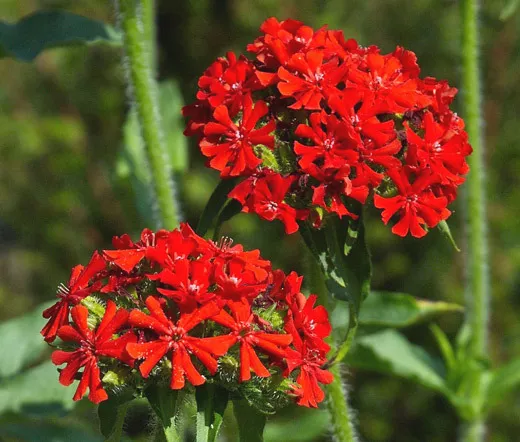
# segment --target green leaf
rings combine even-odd
[[[196,230],[199,235],[204,236],[212,229],[216,227],[217,220],[225,207],[230,201],[228,195],[237,183],[237,179],[230,179],[220,180],[218,184],[209,199],[200,218]]]
[[[121,45],[122,41],[119,33],[108,24],[82,16],[59,10],[41,10],[22,18],[18,23],[12,24],[2,21],[0,25],[0,57],[9,56],[27,62],[31,61],[45,49],[73,45],[88,45],[100,43],[107,43],[115,45]]]
[[[0,433],[3,437],[2,440],[6,440],[48,442],[68,442],[72,441],[91,442],[101,442],[102,438],[92,433],[91,430],[74,422],[69,422],[61,420],[58,422],[54,421],[29,419],[25,417],[22,419],[17,419],[10,415],[6,422],[0,422]]]
[[[520,0],[509,0],[509,2],[505,5],[500,14],[499,19],[502,21],[507,21],[517,10],[520,3]]]
[[[144,393],[151,407],[159,419],[167,442],[176,442],[179,440],[176,428],[176,424],[179,407],[179,391],[170,389],[169,385],[153,383],[145,389]]]
[[[317,440],[329,431],[330,425],[330,414],[324,410],[314,409],[303,409],[303,407],[299,407],[298,413],[294,415],[289,419],[277,419],[267,423],[265,430],[265,442],[311,442]]]
[[[233,403],[233,408],[239,431],[239,442],[263,442],[263,434],[266,422],[266,416],[253,407],[245,400],[235,400]]]
[[[100,424],[100,431],[107,442],[119,442],[123,433],[123,426],[126,414],[133,396],[132,392],[129,390],[124,390],[122,393],[117,395],[111,394],[108,400],[101,402],[98,407],[98,416]]]
[[[178,83],[173,80],[168,80],[160,83],[158,89],[159,97],[159,103],[161,114],[163,133],[165,137],[165,143],[173,171],[177,173],[182,173],[188,168],[188,148],[187,137],[183,136],[184,126],[184,120],[182,116],[181,110],[184,104]]]
[[[49,361],[43,363],[20,374],[3,380],[0,386],[0,414],[10,411],[13,412],[22,412],[28,415],[37,415],[62,414],[73,407],[74,403],[72,399],[74,388],[67,388],[61,385],[58,380],[58,369]]]
[[[412,344],[403,336],[395,330],[387,330],[357,338],[345,362],[352,367],[401,377],[410,380],[447,395],[451,394],[444,381],[444,374],[442,366],[420,347]]]
[[[0,324],[0,348],[2,352],[2,358],[0,358],[0,379],[6,377],[16,374],[22,369],[40,358],[42,354],[48,347],[40,333],[46,321],[42,316],[42,312],[51,304],[48,302],[38,306],[31,312],[4,322]]]
[[[439,230],[449,241],[457,252],[461,251],[457,244],[456,243],[453,237],[450,229],[448,224],[445,220],[441,220],[437,226]]]
[[[207,383],[196,388],[195,392],[197,407],[197,423],[196,432],[197,442],[216,442],[218,433],[223,422],[224,413],[228,403],[228,390],[215,385]]]
[[[458,312],[463,311],[463,307],[456,304],[441,302],[436,302],[425,300],[419,300],[408,294],[377,291],[372,291],[363,304],[359,318],[360,324],[373,326],[390,327],[405,327],[429,320],[436,316],[451,312]]]
[[[429,327],[435,339],[439,349],[442,355],[447,369],[448,380],[455,369],[457,364],[457,360],[454,349],[445,333],[443,331],[437,324],[431,324]]]
[[[138,212],[148,225],[154,225],[155,219],[153,215],[157,209],[153,204],[153,182],[142,141],[137,116],[133,109],[128,114],[123,130],[123,145],[118,162],[117,167],[119,178],[129,178],[134,192]],[[183,125],[181,113],[182,101],[178,85],[175,81],[169,80],[160,84],[158,89],[160,110],[162,117],[162,124],[168,158],[175,173],[179,173],[187,169],[188,159],[188,151],[186,137],[183,136]]]
[[[486,391],[486,398],[484,401],[484,406],[489,409],[504,400],[504,397],[516,389],[520,388],[520,358],[518,358],[492,371],[491,376]]]

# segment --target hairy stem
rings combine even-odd
[[[156,9],[155,0],[142,0],[142,10],[143,32],[145,42],[147,42],[147,46],[146,50],[149,58],[149,66],[153,77],[156,77],[157,56],[156,45],[156,25],[155,21],[156,15]]]
[[[125,62],[130,98],[136,109],[146,155],[153,178],[154,206],[157,212],[157,226],[172,229],[178,225],[179,219],[179,204],[175,198],[174,185],[170,160],[167,154],[162,135],[160,114],[157,99],[157,86],[153,76],[153,68],[150,54],[156,51],[148,49],[153,43],[146,39],[143,20],[143,10],[150,10],[142,7],[146,5],[150,9],[151,0],[114,0],[118,14],[119,27],[122,31],[126,58]],[[153,31],[148,30],[148,39]],[[148,16],[148,25],[150,21]]]
[[[463,111],[470,142],[473,148],[473,153],[468,160],[470,168],[466,188],[467,202],[468,250],[467,257],[468,275],[465,288],[468,306],[466,317],[466,322],[470,329],[469,356],[475,360],[487,357],[487,350],[489,311],[489,299],[488,252],[485,183],[484,146],[482,130],[482,108],[481,85],[479,67],[479,45],[478,0],[460,0],[460,8],[462,29],[461,42],[463,76],[462,81]],[[462,441],[479,442],[484,440],[485,426],[479,409],[475,411],[475,421],[465,422],[461,430]],[[482,392],[480,387],[481,383],[478,379],[474,384],[478,387],[473,390],[471,401],[475,404],[482,403],[481,398]]]
[[[357,440],[353,426],[351,411],[348,404],[348,396],[347,391],[342,381],[341,372],[341,363],[336,363],[329,370],[334,376],[334,381],[330,384],[326,386],[327,396],[327,405],[331,418],[333,429],[333,437],[336,442],[353,442]]]

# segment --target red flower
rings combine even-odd
[[[89,388],[89,399],[96,404],[107,399],[108,395],[103,388],[100,377],[100,370],[98,364],[98,360],[100,356],[115,358],[129,365],[133,365],[133,359],[125,352],[126,345],[136,341],[135,335],[131,331],[116,339],[112,339],[113,335],[126,325],[129,313],[125,310],[118,310],[114,302],[109,300],[102,321],[94,332],[87,326],[88,309],[82,305],[78,305],[72,308],[71,313],[75,326],[65,325],[58,330],[58,335],[63,341],[79,343],[79,348],[72,352],[57,350],[52,353],[52,362],[56,365],[67,364],[60,374],[60,383],[66,387],[73,382],[78,371],[83,367],[81,378],[73,399],[77,401],[85,395],[87,388]]]
[[[69,313],[70,307],[76,305],[83,299],[101,288],[102,283],[98,281],[89,286],[90,281],[96,277],[106,266],[106,262],[98,252],[95,252],[87,266],[78,265],[73,268],[69,281],[68,286],[60,285],[57,293],[60,300],[52,306],[43,311],[43,317],[49,320],[40,332],[44,337],[46,342],[51,342],[55,339],[58,329],[62,326],[68,323]]]
[[[208,164],[213,168],[220,171],[222,177],[237,176],[245,172],[253,172],[256,167],[261,164],[261,160],[255,155],[253,148],[257,145],[263,145],[270,148],[274,148],[274,137],[270,134],[275,128],[275,122],[271,120],[259,129],[254,129],[259,120],[267,114],[268,108],[265,102],[257,101],[253,108],[253,101],[250,95],[245,95],[242,104],[242,116],[237,124],[231,120],[227,106],[222,105],[217,107],[212,115],[217,122],[209,122],[204,129],[205,138],[200,143],[200,147],[203,154],[211,159]]]
[[[299,367],[300,371],[295,381],[300,385],[293,391],[299,398],[297,402],[300,405],[310,407],[317,407],[319,403],[323,401],[325,397],[324,392],[320,389],[319,383],[328,384],[333,381],[333,375],[328,371],[321,368],[326,362],[325,354],[317,349],[310,347],[306,341],[301,339],[297,332],[293,336],[293,345],[295,349],[289,348],[286,353],[287,365],[286,376]]]
[[[157,339],[142,343],[130,343],[127,347],[128,354],[137,359],[145,359],[138,367],[143,377],[147,378],[152,370],[168,352],[172,352],[172,376],[170,385],[172,389],[180,389],[184,387],[186,377],[192,385],[202,385],[206,379],[197,371],[191,359],[191,354],[198,358],[213,376],[217,370],[217,361],[214,357],[224,355],[235,340],[229,336],[219,336],[208,338],[200,338],[189,336],[188,332],[200,323],[217,314],[221,309],[214,303],[209,303],[190,313],[182,314],[180,318],[176,323],[167,317],[158,300],[151,296],[146,299],[146,305],[151,314],[148,315],[136,309],[130,313],[129,323],[135,327],[151,330],[158,335]]]
[[[252,211],[258,214],[262,218],[271,221],[275,219],[279,219],[285,224],[285,233],[290,234],[296,232],[298,229],[297,219],[304,219],[309,213],[303,210],[298,210],[285,203],[284,199],[289,189],[293,183],[296,177],[292,176],[284,178],[281,175],[273,174],[258,180],[251,198],[243,208],[244,212]]]
[[[435,122],[432,112],[427,112],[423,118],[424,138],[420,138],[408,125],[406,129],[406,135],[409,146],[409,150],[413,153],[408,156],[415,157],[422,168],[430,167],[432,172],[438,175],[442,184],[448,184],[452,183],[458,185],[462,184],[465,179],[461,176],[468,172],[469,168],[464,158],[473,151],[467,142],[467,136],[465,132],[459,133],[455,132],[441,124]]]
[[[309,118],[310,126],[300,124],[297,128],[295,133],[297,136],[310,139],[315,145],[309,146],[304,145],[297,141],[294,144],[294,152],[301,157],[299,164],[303,170],[311,174],[313,170],[317,167],[321,169],[334,168],[338,168],[353,164],[357,161],[358,155],[355,150],[357,143],[349,127],[335,116],[323,112],[311,114]],[[314,163],[314,167],[310,167],[311,163]]]
[[[190,312],[197,308],[199,304],[203,304],[214,298],[216,294],[208,292],[210,284],[210,273],[211,263],[203,261],[190,261],[186,259],[174,261],[172,269],[165,269],[156,275],[149,275],[149,279],[157,279],[163,283],[174,288],[157,288],[158,292],[174,300],[182,312]]]
[[[314,306],[317,299],[317,295],[312,295],[305,299],[303,294],[299,293],[293,298],[293,302],[289,305],[290,309],[285,329],[293,335],[298,332],[311,348],[317,349],[326,354],[330,349],[329,345],[323,339],[329,336],[332,330],[329,320],[327,311],[324,306]]]
[[[337,91],[336,87],[342,80],[345,74],[345,65],[338,65],[338,59],[334,58],[324,63],[323,59],[324,55],[323,51],[315,50],[310,50],[304,54],[300,53],[293,55],[287,64],[288,70],[281,66],[278,70],[278,76],[281,80],[277,86],[280,93],[283,97],[292,97],[297,101],[288,107],[292,109],[298,109],[302,108],[312,110],[321,110],[321,101]]]
[[[158,243],[168,238],[170,234],[165,230],[161,230],[154,234],[150,229],[144,229],[141,234],[141,240],[134,244],[128,235],[113,238],[113,245],[119,250],[104,250],[103,253],[107,258],[110,261],[129,274],[140,261],[154,251]]]
[[[256,78],[254,75],[254,68],[251,62],[244,57],[238,59],[234,53],[228,52],[226,55],[227,59],[221,57],[214,62],[199,79],[198,85],[200,89],[197,95],[197,99],[208,102],[213,109],[220,105],[225,105],[230,109],[232,114],[236,114],[240,108],[242,103],[243,95],[250,92],[251,90],[258,89],[258,85],[254,85]]]
[[[251,377],[251,369],[258,377],[270,377],[270,372],[262,363],[255,351],[253,347],[257,347],[270,356],[280,359],[285,356],[285,348],[292,342],[292,337],[290,334],[268,333],[254,329],[256,321],[255,315],[251,311],[251,306],[246,302],[236,302],[229,305],[234,316],[232,316],[223,309],[218,315],[213,317],[212,320],[232,330],[231,336],[240,346],[240,374],[239,378],[240,382],[248,381]]]
[[[349,87],[355,85],[374,93],[375,97],[375,102],[378,109],[378,113],[393,113],[402,112],[416,108],[423,108],[427,106],[431,103],[431,99],[425,95],[421,93],[418,87],[418,81],[414,78],[415,70],[408,72],[403,69],[403,65],[400,59],[393,54],[383,55],[373,53],[369,53],[366,57],[366,69],[350,69],[347,75]]]
[[[251,271],[246,264],[237,260],[229,260],[226,264],[216,265],[214,272],[215,283],[217,284],[216,293],[221,299],[229,301],[240,301],[244,299],[254,299],[266,285],[261,278],[259,281],[255,272]]]
[[[399,195],[389,198],[385,198],[379,195],[374,195],[374,205],[378,208],[383,209],[382,216],[382,220],[386,224],[395,213],[401,218],[392,228],[392,232],[404,238],[410,231],[413,236],[419,238],[423,236],[427,233],[423,226],[433,227],[449,216],[451,212],[446,208],[448,200],[444,197],[438,197],[431,191],[431,185],[435,183],[436,177],[426,170],[411,183],[405,168],[399,171],[389,170],[388,174],[397,187]]]

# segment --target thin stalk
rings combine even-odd
[[[473,359],[487,358],[488,342],[489,300],[490,296],[488,266],[488,251],[485,182],[484,147],[482,128],[482,107],[481,84],[479,66],[479,43],[478,0],[460,0],[461,31],[463,111],[470,142],[473,148],[473,153],[468,160],[470,168],[466,186],[467,204],[468,245],[467,264],[468,275],[466,283],[467,307],[466,322],[470,329],[469,356]],[[479,442],[484,440],[485,427],[481,413],[477,410],[474,421],[464,422],[461,431],[461,441]],[[475,404],[482,403],[481,398],[482,392],[480,387],[481,383],[478,379],[471,400]]]
[[[333,437],[336,442],[353,442],[357,440],[354,429],[351,412],[348,403],[348,395],[346,387],[342,382],[341,371],[341,363],[337,363],[328,369],[334,375],[334,381],[326,386],[327,396],[327,405],[331,418],[333,429]]]
[[[339,349],[333,339],[328,339],[333,351],[336,351],[336,356],[332,361],[332,365],[328,367],[329,371],[333,374],[335,380],[330,384],[324,386],[327,394],[327,406],[331,419],[333,430],[333,435],[335,442],[354,442],[357,440],[352,420],[352,414],[349,408],[348,399],[348,393],[343,383],[341,373],[341,360],[337,358]],[[323,305],[330,311],[326,285],[325,285],[323,276],[316,262],[307,251],[306,267],[306,271],[305,275],[311,292],[317,294],[320,302]]]
[[[158,226],[170,229],[177,227],[179,220],[179,204],[175,198],[174,185],[171,166],[164,144],[164,138],[162,134],[160,114],[157,99],[157,87],[153,74],[153,68],[150,64],[150,52],[148,48],[152,43],[145,38],[143,20],[143,4],[150,0],[114,0],[118,16],[118,23],[123,35],[125,54],[125,64],[130,98],[137,112],[140,129],[146,155],[153,178],[154,206],[157,210],[157,220]]]

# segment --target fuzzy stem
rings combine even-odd
[[[470,168],[466,186],[467,204],[468,246],[468,274],[465,291],[468,305],[466,321],[470,331],[470,336],[468,352],[472,360],[487,358],[487,350],[489,311],[489,299],[488,252],[485,183],[484,146],[482,130],[482,103],[479,60],[478,0],[460,0],[461,30],[463,111],[470,142],[473,148],[473,153],[468,160]],[[480,410],[476,410],[474,421],[464,422],[461,431],[461,441],[479,442],[484,440],[485,426],[481,416]],[[482,388],[475,388],[470,401],[474,404],[481,403]],[[477,380],[474,384],[478,386],[482,384]]]
[[[130,98],[136,109],[142,138],[144,143],[146,156],[153,176],[154,204],[157,208],[157,220],[160,227],[171,229],[177,227],[179,220],[179,205],[175,197],[171,166],[164,144],[161,126],[159,107],[157,101],[157,86],[152,74],[153,69],[150,65],[150,54],[146,47],[151,45],[144,35],[144,29],[142,13],[143,7],[142,1],[149,4],[149,0],[114,0],[118,14],[119,26],[122,32],[126,57],[127,76],[129,87]]]
[[[329,368],[330,372],[334,375],[334,381],[326,386],[327,394],[327,405],[331,418],[333,429],[333,437],[336,442],[353,442],[357,440],[353,426],[351,412],[348,403],[348,393],[342,381],[341,372],[341,363],[338,363]]]

